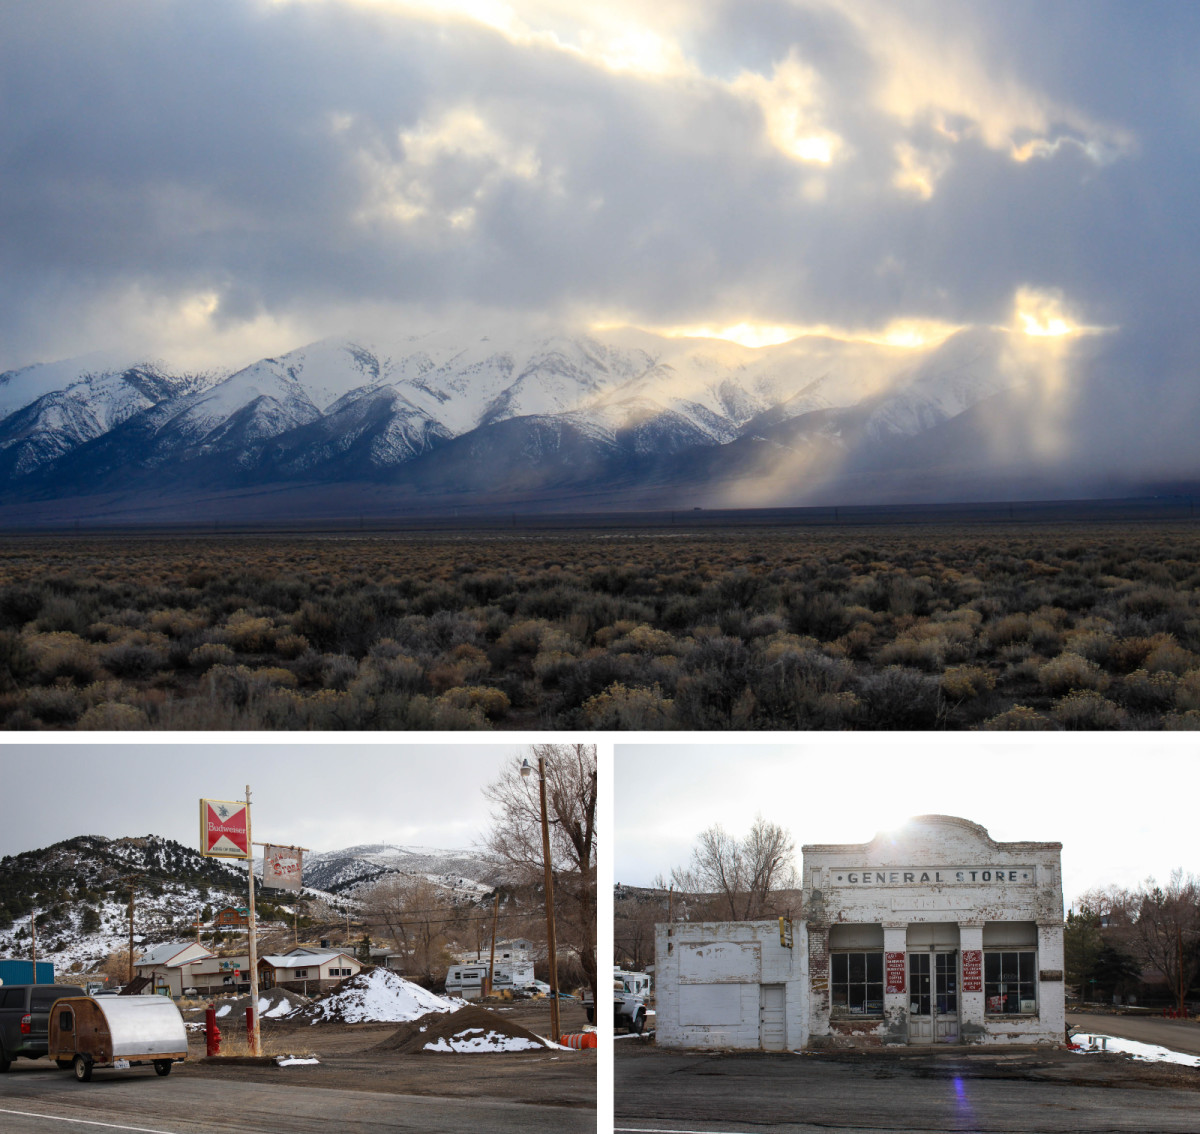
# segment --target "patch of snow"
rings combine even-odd
[[[268,1017],[277,1017],[285,1015],[293,1010],[288,1000],[284,998],[273,1008],[264,1009],[263,1005],[269,1005],[269,1001],[260,998],[259,1005],[260,1013]]]
[[[227,1004],[216,1010],[215,1015],[219,1018],[229,1014],[231,1010],[231,1006]]]
[[[1139,1060],[1154,1062],[1164,1062],[1193,1067],[1200,1067],[1200,1057],[1175,1051],[1158,1045],[1143,1043],[1119,1037],[1108,1036],[1100,1033],[1076,1033],[1071,1038],[1073,1043],[1079,1045],[1081,1054],[1112,1053],[1125,1054]]]
[[[551,1045],[542,1041],[534,1041],[524,1038],[507,1036],[500,1033],[477,1028],[466,1030],[452,1037],[441,1037],[434,1043],[427,1043],[422,1050],[429,1051],[465,1053],[542,1050]]]
[[[319,1064],[319,1059],[312,1057],[303,1058],[287,1056],[289,1057],[279,1057],[276,1061],[278,1066],[311,1065]]]

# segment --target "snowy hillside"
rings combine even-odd
[[[140,947],[193,937],[195,920],[227,905],[244,906],[248,897],[245,864],[203,857],[195,850],[159,836],[149,835],[137,838],[109,839],[98,836],[82,836],[0,860],[0,956],[30,956],[30,919],[37,919],[38,958],[54,961],[61,970],[88,970],[113,952],[129,946],[129,879],[135,879],[135,943]],[[335,918],[358,908],[358,889],[389,874],[423,877],[467,902],[491,891],[485,880],[492,865],[483,857],[465,851],[373,844],[305,856],[305,897],[311,901],[310,914],[322,908]],[[286,892],[258,889],[260,910],[268,915],[277,902],[285,919],[291,908]],[[255,872],[261,874],[261,857],[254,860]]]
[[[540,490],[674,476],[669,460],[755,441],[786,425],[792,437],[807,436],[812,414],[845,461],[882,439],[917,438],[1022,380],[1004,364],[1004,331],[964,332],[936,346],[912,349],[812,336],[758,350],[710,339],[669,338],[628,330],[524,336],[512,332],[448,330],[384,342],[348,337],[327,339],[221,376],[174,375],[166,364],[136,365],[95,358],[25,368],[0,375],[0,488],[47,497],[106,491],[226,489],[295,483],[346,484],[374,481],[410,485],[415,491],[475,493]]]

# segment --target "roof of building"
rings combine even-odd
[[[178,966],[193,960],[206,959],[217,955],[194,942],[173,942],[157,946],[146,953],[134,964],[138,966]],[[186,952],[197,949],[201,950],[186,957],[180,956]]]
[[[313,953],[265,956],[260,960],[267,963],[273,968],[281,968],[288,969],[308,967],[317,967],[341,957],[359,964],[356,958],[341,952],[326,952],[324,953]]]

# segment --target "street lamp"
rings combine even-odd
[[[540,755],[537,759],[540,793],[541,821],[545,883],[545,905],[547,924],[547,941],[549,972],[549,981],[551,989],[551,1039],[556,1044],[561,1042],[559,1010],[559,997],[557,968],[552,877],[546,792],[545,757]],[[520,773],[523,778],[528,778],[533,770],[527,759],[522,762]]]

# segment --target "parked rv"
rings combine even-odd
[[[127,1069],[134,1066],[152,1064],[158,1076],[168,1076],[174,1064],[185,1060],[187,1052],[186,1029],[178,1008],[170,998],[159,996],[108,997],[68,996],[57,1000],[52,1007],[49,1023],[48,1054],[61,1069],[72,1069],[78,1082],[88,1082],[95,1068]]]
[[[488,971],[488,964],[465,964],[451,966],[446,975],[445,990],[448,995],[455,995],[467,999],[476,999],[482,997]]]

